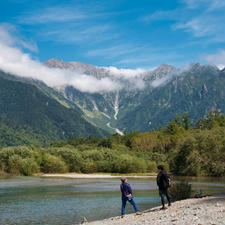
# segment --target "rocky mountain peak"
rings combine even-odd
[[[176,68],[177,67],[170,65],[166,64],[162,64],[155,70],[160,70],[167,71],[165,70],[169,71]]]
[[[157,75],[157,76],[162,74],[165,75],[176,69],[176,67],[170,65],[164,64],[161,65],[152,72]]]
[[[147,71],[144,75],[144,77],[143,75],[145,81],[151,81],[156,79],[160,79],[164,77],[173,72],[175,73],[176,72],[176,68],[177,67],[173,66],[167,64],[163,64],[161,65],[155,69],[151,71]]]
[[[89,71],[95,69],[96,69],[96,67],[92,65],[79,62],[73,61],[75,62],[66,62],[62,60],[59,60],[55,58],[51,58],[53,59],[50,59],[44,62],[43,64],[51,68],[69,69],[72,70],[85,70]]]
[[[43,64],[49,67],[54,68],[61,68],[64,62],[61,60],[55,59],[57,58],[53,58],[51,59],[50,59],[44,62]]]

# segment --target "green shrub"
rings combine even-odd
[[[120,157],[115,158],[110,162],[108,163],[112,163],[112,171],[110,172],[119,173],[137,173],[146,172],[147,168],[147,166],[145,160],[137,158],[138,157],[133,157],[129,155],[125,155],[126,154],[122,155],[118,156]]]
[[[32,158],[36,156],[34,151],[30,148],[25,146],[17,146],[15,147],[9,147],[3,148],[0,152],[0,162],[1,166],[5,168],[7,171],[7,172],[11,169],[9,168],[14,169],[11,167],[14,163],[14,165],[16,169],[16,164],[20,164],[19,160],[27,158]],[[9,161],[10,163],[12,165],[9,165]],[[15,157],[13,157],[14,155]],[[10,157],[11,159],[10,161]]]
[[[35,161],[34,159],[30,158],[25,158],[27,159],[23,159],[22,164],[23,162],[22,167],[22,174],[28,176],[35,174],[33,173],[38,173],[40,171],[40,167],[38,165]]]
[[[82,157],[82,153],[81,153],[75,149],[75,148],[71,146],[70,148],[68,147],[56,148],[52,148],[48,149],[48,152],[53,155],[54,155],[63,159],[63,160],[66,164],[67,165],[70,172],[80,172],[81,170],[82,161],[83,161]]]
[[[97,161],[96,164],[97,168],[97,172],[112,172],[112,163],[111,163],[107,161],[103,160],[101,161]]]
[[[48,154],[45,154],[43,157],[42,164],[42,168],[41,166],[42,172],[47,173],[63,173],[68,172],[68,168],[65,162],[59,157]]]
[[[180,200],[190,198],[192,192],[192,188],[191,184],[187,183],[189,182],[182,181],[181,182],[175,183],[173,183],[169,189],[169,194],[173,200]]]
[[[157,172],[157,166],[156,162],[152,161],[151,161],[147,163],[147,168],[148,172],[153,172],[151,173]]]
[[[130,166],[130,170],[132,170],[129,172],[136,173],[145,173],[147,170],[147,166],[145,160],[136,158],[133,158]]]
[[[116,157],[111,160],[110,161],[112,165],[112,172],[115,173],[127,173],[127,172],[129,169],[129,155],[128,157],[124,155],[119,156],[121,157]]]
[[[153,152],[152,155],[152,161],[158,162],[157,163],[166,161],[166,156],[167,155],[163,154],[157,152]]]
[[[198,151],[195,150],[193,151],[187,156],[186,161],[186,167],[182,169],[182,174],[184,174],[188,176],[199,176],[201,172],[201,170],[202,160],[200,155]]]
[[[225,166],[224,162],[220,161],[222,162],[218,162],[219,161],[215,162],[211,162],[208,166],[210,171],[208,173],[209,175],[218,177],[220,176],[222,176],[220,177],[225,176]]]
[[[87,150],[89,151],[84,151],[82,154],[83,159],[85,160],[87,159],[95,161],[99,161],[104,160],[104,155],[102,151],[98,150]]]
[[[18,155],[13,155],[9,157],[8,164],[8,169],[7,167],[6,172],[10,172],[9,173],[17,175],[22,174],[23,170],[22,167],[23,169],[23,159]]]
[[[97,172],[97,167],[96,163],[95,163],[92,161],[85,161],[87,162],[83,162],[81,166],[81,172],[84,173],[93,173]]]

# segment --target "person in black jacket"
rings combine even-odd
[[[165,195],[168,201],[168,206],[172,205],[171,204],[171,201],[169,196],[168,193],[169,182],[169,178],[165,171],[164,170],[163,166],[160,165],[157,167],[159,172],[157,176],[157,183],[159,190],[159,194],[161,198],[162,206],[161,210],[162,209],[166,209],[165,205],[164,196]]]
[[[136,213],[136,215],[141,215],[141,211],[140,213],[133,198],[133,195],[131,187],[129,183],[128,184],[128,179],[124,178],[122,178],[121,181],[122,182],[120,186],[121,191],[122,195],[122,200],[121,215],[122,219],[125,215],[125,210],[126,202],[128,201],[133,207]]]

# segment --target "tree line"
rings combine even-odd
[[[193,123],[186,112],[181,116],[176,115],[174,119],[164,128],[159,127],[155,130],[143,133],[136,131],[124,132],[124,137],[116,134],[106,138],[99,138],[94,136],[74,138],[72,135],[65,141],[54,142],[48,146],[41,146],[37,145],[5,147],[0,150],[0,170],[7,173],[29,175],[37,173],[63,173],[67,172],[90,173],[102,172],[111,173],[155,173],[158,164],[163,164],[167,171],[177,175],[194,176],[225,176],[225,115],[217,111],[210,111],[206,117],[199,119],[197,123]]]

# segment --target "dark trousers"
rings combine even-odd
[[[165,195],[169,204],[171,202],[170,199],[169,195],[168,194],[168,189],[159,189],[159,194],[161,198],[161,201],[164,208],[165,204],[164,197]]]

